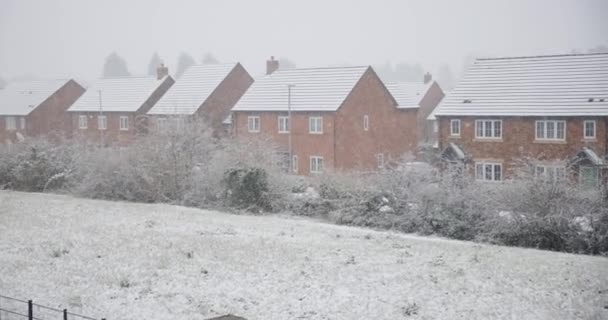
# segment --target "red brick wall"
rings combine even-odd
[[[85,89],[73,80],[70,80],[33,110],[30,114],[26,116],[26,127],[25,131],[19,129],[14,131],[9,132],[5,130],[5,118],[0,116],[0,143],[5,143],[8,139],[15,141],[17,131],[26,136],[38,136],[54,134],[61,135],[69,135],[71,132],[71,123],[66,110],[84,93]],[[17,122],[17,128],[20,128],[20,117],[15,117]]]
[[[292,112],[292,140],[293,154],[298,156],[298,172],[305,175],[310,174],[310,156],[323,156],[325,170],[371,170],[377,168],[376,154],[383,153],[386,161],[397,160],[406,152],[416,152],[416,110],[396,110],[396,103],[372,69],[369,69],[362,77],[337,112]],[[234,134],[240,139],[263,136],[267,137],[276,144],[287,150],[288,134],[278,134],[278,116],[288,114],[285,112],[233,112]],[[323,116],[323,134],[309,134],[309,116]],[[249,133],[247,129],[247,118],[251,115],[259,115],[261,120],[261,133]],[[363,127],[363,115],[369,115],[369,130],[365,131]]]
[[[226,133],[222,122],[229,116],[230,111],[254,81],[254,80],[239,62],[235,67],[218,86],[201,106],[196,113],[205,119],[213,129],[214,133],[218,135]]]
[[[607,154],[606,143],[607,135],[606,118],[598,117],[543,118],[533,117],[440,117],[440,148],[444,149],[448,143],[453,142],[463,147],[465,153],[473,159],[489,159],[503,161],[503,170],[509,174],[509,168],[513,168],[513,161],[525,157],[537,158],[541,161],[564,160],[574,156],[585,146],[592,148],[600,156]],[[551,120],[566,120],[566,140],[562,142],[543,142],[535,141],[535,121],[544,119]],[[503,122],[502,141],[487,141],[475,139],[475,119],[501,119]],[[596,120],[596,141],[591,141],[584,140],[583,125],[584,120]],[[461,119],[461,138],[450,136],[450,119]]]
[[[292,154],[298,156],[298,173],[305,175],[310,174],[310,166],[309,162],[310,156],[322,156],[325,168],[331,170],[334,166],[334,136],[335,116],[335,112],[292,112]],[[240,139],[257,138],[267,138],[282,151],[288,151],[288,141],[289,133],[278,133],[278,116],[287,116],[287,112],[234,112],[233,117],[234,135]],[[323,134],[309,134],[309,116],[323,116]],[[248,116],[260,116],[260,133],[252,133],[248,132]]]
[[[407,152],[414,154],[417,146],[416,137],[416,109],[406,109],[400,110],[396,108],[396,103],[381,81],[372,69],[368,69],[338,111],[336,121],[336,159],[337,169],[344,170],[372,170],[377,168],[376,154],[382,153],[386,163],[397,161]],[[364,115],[369,115],[369,130],[365,131],[363,127]]]

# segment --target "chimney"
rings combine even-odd
[[[427,71],[424,75],[424,84],[428,84],[431,80],[432,82],[432,75],[428,72]]]
[[[271,74],[277,70],[279,69],[279,61],[274,59],[274,56],[271,56],[270,60],[267,60],[266,63],[266,73],[267,75]]]
[[[157,79],[159,80],[163,78],[169,74],[168,71],[168,67],[165,66],[164,63],[161,63],[159,67],[157,67]]]

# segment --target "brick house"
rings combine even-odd
[[[278,62],[272,59],[267,62],[267,75],[257,80],[232,109],[233,133],[237,139],[243,139],[262,136],[269,137],[285,160],[286,167],[299,174],[321,173],[327,170],[372,170],[397,160],[405,153],[416,151],[416,124],[417,108],[398,108],[397,102],[370,66],[278,70]],[[289,147],[291,139],[291,153]]]
[[[73,80],[35,80],[33,81],[22,81],[12,82],[0,91],[0,143],[10,143],[18,141],[28,136],[39,136],[52,134],[67,135],[71,133],[71,125],[70,120],[65,111],[82,95],[85,90],[82,86]]]
[[[195,65],[188,68],[184,73],[169,90],[147,114],[154,119],[150,125],[161,126],[166,124],[168,118],[187,117],[197,116],[206,120],[213,129],[215,134],[221,134],[224,130],[224,122],[230,114],[230,110],[253,83],[253,79],[240,63],[232,63],[228,64]]]
[[[464,161],[471,164],[471,170],[478,180],[501,181],[523,163],[531,164],[536,175],[550,177],[563,177],[569,173],[586,185],[597,185],[606,171],[608,140],[608,54],[570,54],[563,55],[484,59],[478,59],[474,62],[458,85],[440,104],[433,114],[439,121],[440,141],[444,159],[451,161]]]
[[[74,136],[85,140],[90,143],[97,143],[105,145],[126,145],[133,141],[138,134],[146,134],[147,120],[146,114],[158,101],[174,83],[173,77],[169,76],[167,68],[161,65],[158,69],[157,77],[132,77],[99,79],[67,110],[70,115]]]
[[[423,81],[417,82],[404,82],[386,83],[386,87],[397,101],[399,109],[413,108],[417,108],[417,139],[419,145],[426,145],[437,146],[438,140],[438,128],[435,120],[427,118],[434,110],[441,101],[445,95],[437,82],[432,80],[431,74],[427,73],[424,77]]]

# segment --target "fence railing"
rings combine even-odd
[[[90,317],[71,312],[66,309],[59,309],[35,303],[31,300],[24,300],[6,296],[0,295],[0,320],[24,320],[22,319],[32,320],[99,320],[96,318]],[[101,320],[106,320],[105,318],[101,318]]]

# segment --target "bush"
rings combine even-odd
[[[241,209],[246,209],[250,211],[269,211],[271,208],[268,182],[268,178],[264,169],[258,168],[240,168],[238,169],[230,169],[225,173],[224,184],[224,196],[229,206]]]

